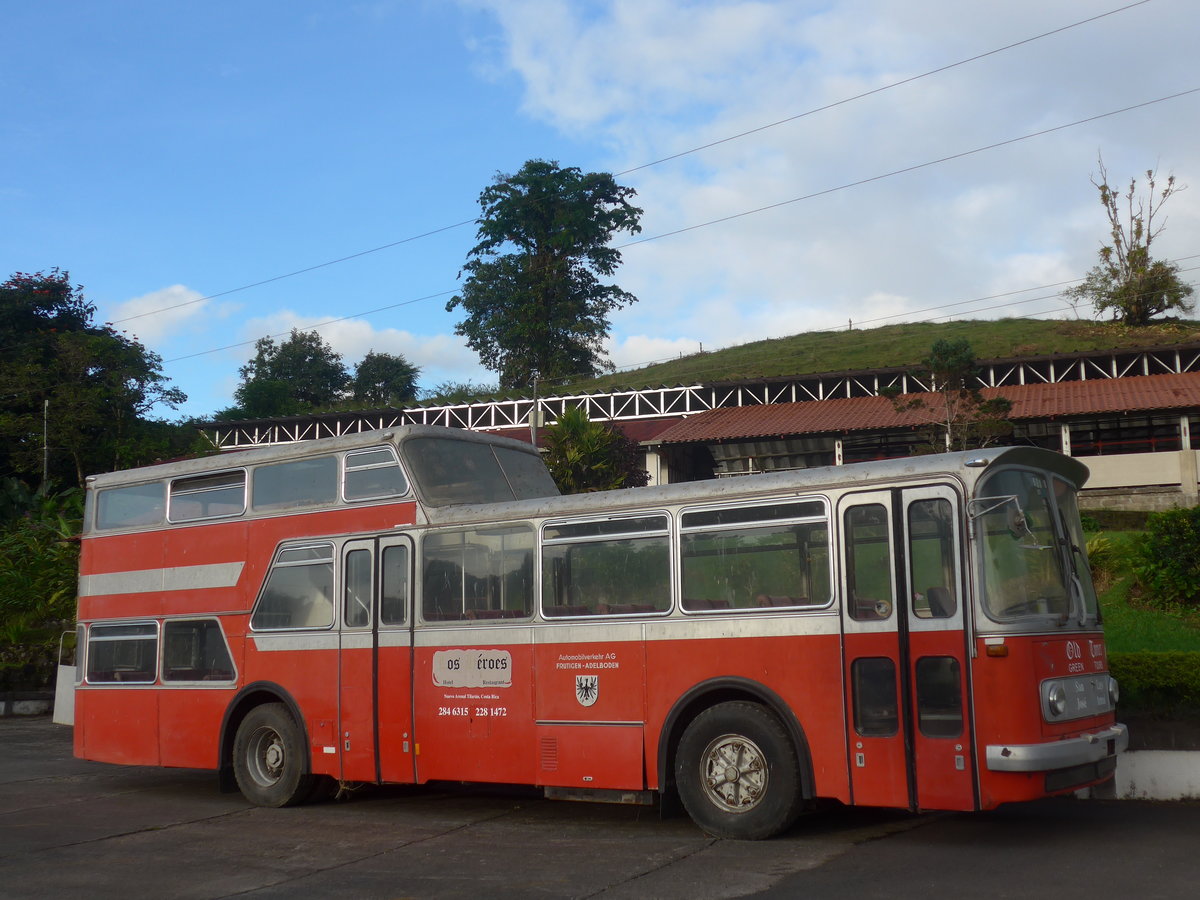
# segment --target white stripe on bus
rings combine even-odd
[[[152,593],[166,591],[183,591],[235,587],[246,563],[239,561],[234,562],[125,571],[81,576],[79,580],[79,596],[84,597],[111,595]]]

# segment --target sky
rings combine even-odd
[[[454,331],[462,311],[446,312],[474,240],[480,190],[533,157],[614,175],[636,191],[643,232],[614,239],[624,258],[614,280],[640,301],[613,314],[609,357],[620,368],[796,333],[952,318],[1092,317],[1056,294],[1093,267],[1108,225],[1094,185],[1101,157],[1112,184],[1124,187],[1150,169],[1193,187],[1170,198],[1153,255],[1177,261],[1191,283],[1200,264],[1200,5],[1193,0],[690,0],[110,0],[0,0],[6,45],[0,64],[0,279],[17,272],[68,270],[98,314],[161,355],[164,374],[190,398],[179,410],[156,409],[160,418],[205,417],[228,406],[257,339],[315,327],[351,368],[370,350],[402,355],[421,369],[420,386],[496,380]]]

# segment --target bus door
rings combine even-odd
[[[414,781],[411,690],[412,652],[411,607],[411,545],[406,537],[390,536],[385,538],[350,541],[343,546],[342,624],[340,662],[339,744],[342,780],[351,781],[410,783]]]
[[[967,667],[962,590],[959,501],[948,485],[846,495],[838,505],[843,541],[843,619],[849,772],[855,804],[934,809],[974,809],[974,785],[965,682]]]
[[[907,611],[909,706],[915,762],[915,806],[922,809],[967,810],[976,808],[975,783],[968,698],[969,661],[962,570],[961,504],[956,492],[946,484],[902,490]]]

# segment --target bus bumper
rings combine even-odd
[[[1117,723],[1101,731],[1062,740],[1045,743],[1020,745],[987,745],[986,750],[986,762],[988,770],[1000,772],[1047,772],[1100,762],[1125,750],[1128,745],[1128,730],[1125,725]]]

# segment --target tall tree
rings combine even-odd
[[[270,336],[259,339],[255,346],[255,357],[238,370],[243,381],[235,391],[238,408],[218,414],[222,418],[263,418],[292,415],[332,406],[344,397],[349,386],[349,377],[340,355],[314,331],[307,332],[293,329],[288,339],[278,343]]]
[[[1167,200],[1183,188],[1176,185],[1174,175],[1168,176],[1165,186],[1159,192],[1157,174],[1153,169],[1146,172],[1147,194],[1145,200],[1137,194],[1137,179],[1131,179],[1127,192],[1123,194],[1109,186],[1107,172],[1101,157],[1099,161],[1100,180],[1093,179],[1110,225],[1110,242],[1102,245],[1099,252],[1100,263],[1089,272],[1083,283],[1065,292],[1070,301],[1091,303],[1097,314],[1110,313],[1115,321],[1134,326],[1147,325],[1153,317],[1171,310],[1191,312],[1193,287],[1179,279],[1179,265],[1151,257],[1151,245],[1165,227],[1165,220],[1155,221]]]
[[[55,269],[48,273],[17,273],[0,286],[0,475],[13,474],[32,484],[40,481],[44,470],[51,480],[81,484],[87,474],[115,469],[146,456],[142,444],[149,430],[161,425],[147,418],[156,406],[175,408],[187,399],[161,372],[162,359],[132,338],[93,321],[95,310],[66,272]]]
[[[941,339],[932,345],[929,355],[922,363],[922,369],[932,382],[931,392],[900,397],[896,391],[882,392],[891,397],[898,411],[922,410],[930,414],[932,431],[927,449],[931,452],[976,449],[989,445],[1013,430],[1007,418],[1013,403],[1002,396],[984,397],[980,387],[979,370],[972,347],[966,339],[949,340]]]
[[[376,405],[396,406],[413,401],[417,395],[418,388],[416,380],[421,370],[407,361],[404,356],[376,352],[372,349],[356,366],[352,384],[353,397],[355,401]]]
[[[629,202],[636,191],[618,185],[609,173],[583,173],[580,169],[534,159],[512,175],[497,174],[494,183],[481,192],[478,240],[462,270],[467,275],[462,291],[446,305],[449,312],[461,305],[466,315],[455,329],[479,355],[484,366],[498,373],[501,388],[526,388],[538,378],[545,380],[598,373],[613,368],[602,352],[612,311],[637,301],[633,295],[599,279],[612,277],[622,258],[608,243],[617,232],[639,233],[641,210]]]

